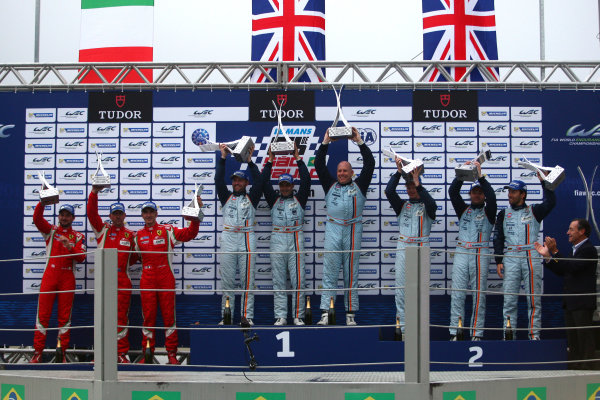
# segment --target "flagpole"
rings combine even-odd
[[[34,45],[34,62],[37,63],[39,62],[39,54],[40,32],[40,1],[42,0],[36,0],[35,9],[35,22]]]
[[[540,24],[539,22],[540,30],[540,61],[545,61],[545,25],[544,4],[544,0],[539,0],[539,18]],[[545,70],[542,66],[541,71],[541,80],[544,80],[545,76]]]

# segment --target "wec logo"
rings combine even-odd
[[[577,129],[582,126],[580,125],[582,124],[579,124],[572,126],[567,130],[566,135],[566,136],[571,137],[579,137],[596,136],[600,136],[600,124],[597,125],[587,131],[584,129]]]

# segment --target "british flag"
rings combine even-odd
[[[252,25],[252,61],[313,61],[325,59],[325,0],[252,0],[252,7],[253,18]],[[314,71],[308,71],[300,77],[299,81],[320,81]],[[255,71],[252,77],[252,82],[263,82],[268,79],[259,71]],[[291,68],[288,72],[290,81],[297,71]],[[275,79],[276,70],[266,71]]]
[[[494,0],[423,0],[423,58],[427,60],[498,60],[496,34]],[[448,73],[457,81],[461,79],[466,71],[466,67],[447,68]],[[437,69],[433,69],[427,77],[428,81],[443,81],[447,80]],[[465,80],[476,81],[488,80],[475,68]],[[496,68],[486,68],[495,81],[500,77]]]

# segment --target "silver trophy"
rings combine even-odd
[[[490,150],[485,150],[480,153],[477,158],[473,160],[471,164],[465,164],[455,167],[456,178],[461,181],[476,182],[479,178],[479,174],[477,168],[473,163],[474,162],[479,162],[479,164],[483,164],[485,161],[490,159],[492,155]]]
[[[246,163],[251,155],[251,152],[254,147],[254,143],[250,136],[244,136],[236,142],[233,148],[229,147],[233,156],[238,162],[242,163]]]
[[[392,158],[395,162],[396,158],[400,159],[403,166],[401,169],[401,174],[405,181],[410,182],[412,181],[412,173],[415,169],[419,169],[419,176],[424,173],[424,165],[421,159],[416,159],[414,160],[403,157],[394,152],[390,146],[389,150],[384,149],[382,152],[385,156]]]
[[[37,172],[42,185],[41,189],[39,192],[40,201],[42,205],[50,205],[59,203],[59,191],[48,183],[45,178],[44,172]]]
[[[344,138],[351,138],[353,134],[352,132],[352,128],[344,116],[341,107],[340,97],[341,93],[341,87],[339,94],[333,86],[333,90],[336,96],[337,102],[337,112],[335,120],[332,125],[328,130],[329,138],[333,140]],[[341,118],[344,125],[340,127],[336,126]]]
[[[247,162],[250,155],[250,150],[254,147],[254,143],[249,136],[243,136],[242,138],[232,142],[224,143],[228,151],[234,156],[236,160],[242,163]],[[198,145],[200,151],[205,152],[210,152],[220,150],[219,143],[214,143],[205,139],[201,144]]]
[[[203,185],[198,186],[196,182],[195,187],[195,192],[193,197],[187,206],[183,207],[182,211],[182,215],[186,221],[201,220],[204,215],[199,205],[197,200],[197,196],[201,193],[203,189]]]
[[[554,168],[550,167],[545,167],[534,164],[529,161],[526,157],[522,157],[523,161],[519,161],[517,164],[524,168],[540,174],[543,178],[543,183],[546,188],[552,191],[556,189],[559,185],[565,178],[565,173],[564,168],[557,165]]]
[[[276,155],[282,155],[293,154],[295,150],[295,146],[294,143],[283,129],[281,118],[281,106],[278,110],[276,105],[274,101],[273,104],[277,112],[278,120],[277,133],[275,138],[271,143],[270,148],[272,153]],[[284,141],[278,141],[279,135],[282,134]]]
[[[97,162],[98,164],[96,172],[91,176],[92,186],[99,189],[109,188],[111,186],[110,177],[102,165],[101,161],[102,153],[98,153],[96,150]]]

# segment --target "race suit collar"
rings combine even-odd
[[[242,196],[246,196],[247,193],[245,189],[244,190],[237,192],[235,192],[234,190],[233,195],[237,197]]]

